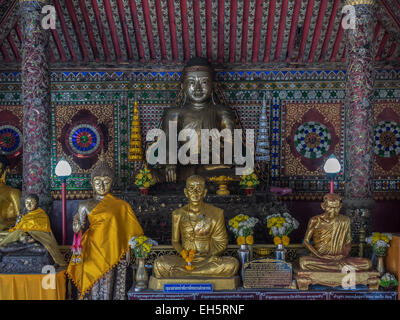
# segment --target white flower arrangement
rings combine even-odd
[[[229,228],[235,235],[237,239],[238,244],[242,244],[243,241],[248,244],[253,244],[253,239],[252,237],[254,226],[258,223],[259,219],[252,217],[247,216],[247,215],[240,214],[229,220]]]
[[[366,243],[372,246],[374,252],[378,255],[382,255],[382,256],[386,255],[386,251],[390,246],[390,242],[392,239],[392,234],[388,233],[380,233],[376,232],[371,235],[371,236],[366,238]]]
[[[273,214],[266,217],[267,228],[271,229],[270,230],[270,235],[274,236],[274,237],[278,236],[279,237],[290,234],[291,232],[299,227],[299,222],[294,218],[287,212],[282,213],[284,214]]]

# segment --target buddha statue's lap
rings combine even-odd
[[[189,199],[189,204],[174,211],[172,215],[172,244],[174,248],[181,256],[164,256],[160,257],[154,262],[153,269],[156,278],[225,278],[234,276],[237,273],[239,265],[237,259],[230,257],[222,257],[221,255],[226,249],[228,242],[224,219],[223,210],[203,202],[206,192],[204,178],[197,176],[192,176],[187,181],[185,192],[186,197]],[[192,260],[188,260],[188,256],[191,251],[195,254]],[[187,268],[190,261],[191,268]]]

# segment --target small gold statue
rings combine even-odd
[[[130,259],[129,240],[134,236],[142,235],[143,231],[130,205],[123,200],[113,196],[111,192],[114,179],[114,173],[102,154],[91,175],[91,182],[93,187],[94,195],[92,199],[82,201],[73,220],[73,233],[83,232],[88,222],[89,226],[82,236],[80,260],[72,259],[68,265],[67,274],[77,288],[81,299],[102,300],[125,300],[125,290],[126,274]]]
[[[326,194],[321,205],[322,209],[326,212],[310,219],[306,232],[304,240],[304,244],[314,256],[302,256],[299,261],[300,267],[297,280],[300,289],[308,288],[309,283],[333,286],[338,286],[342,285],[341,281],[344,275],[348,272],[355,271],[355,284],[367,284],[375,288],[377,279],[375,272],[370,272],[372,265],[370,260],[362,258],[349,257],[351,246],[351,234],[350,221],[349,217],[338,214],[342,206],[341,202],[342,198],[336,194]]]
[[[7,230],[11,227],[15,225],[16,220],[21,210],[21,205],[20,201],[21,197],[21,191],[6,185],[6,177],[10,170],[10,164],[6,156],[0,154],[0,231]]]
[[[224,219],[223,210],[203,202],[203,200],[207,192],[205,185],[205,180],[199,176],[192,176],[187,179],[186,186],[184,190],[185,195],[189,200],[189,204],[181,208],[175,210],[172,214],[172,245],[176,251],[180,253],[181,257],[177,256],[161,256],[155,261],[153,266],[154,274],[157,279],[168,278],[182,278],[186,279],[193,278],[229,278],[235,276],[238,270],[239,264],[237,260],[233,257],[221,257],[220,255],[226,250],[228,242],[228,238]],[[152,288],[152,278],[150,281],[150,288]],[[153,277],[153,283],[157,281]]]
[[[39,249],[34,246],[35,242],[40,243],[49,253],[52,257],[55,263],[60,266],[66,266],[66,263],[62,255],[59,250],[57,242],[51,230],[49,217],[44,211],[44,210],[38,207],[39,199],[36,194],[31,194],[26,197],[24,202],[27,212],[20,220],[17,225],[9,230],[9,234],[0,242],[0,252],[5,253],[20,252],[25,252],[26,254],[42,252],[39,247]]]

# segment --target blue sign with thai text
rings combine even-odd
[[[209,283],[204,283],[200,284],[164,284],[164,293],[196,293],[201,292],[199,293],[209,292],[213,292],[213,284]]]

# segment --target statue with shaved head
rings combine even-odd
[[[157,259],[154,264],[154,274],[156,278],[215,278],[232,277],[237,273],[239,265],[237,259],[230,257],[221,257],[222,253],[226,250],[228,243],[228,239],[224,217],[223,210],[203,202],[203,200],[207,192],[204,178],[195,175],[188,178],[184,192],[190,203],[172,212],[172,246],[181,256],[163,256]],[[188,257],[192,254],[193,260],[191,263],[191,268],[187,268]]]

